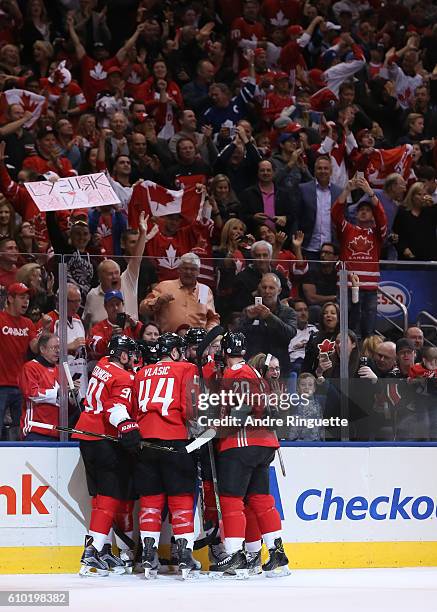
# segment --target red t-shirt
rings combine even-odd
[[[131,393],[134,378],[133,374],[116,364],[108,361],[105,356],[95,367],[89,381],[85,402],[85,407],[76,425],[76,429],[117,437],[118,433],[116,428],[109,421],[112,409],[118,407],[126,409],[129,415],[131,414]],[[98,440],[99,438],[82,434],[73,434],[73,438],[85,440]]]
[[[29,425],[30,420],[31,421],[59,426],[59,406],[57,397],[59,386],[59,372],[57,366],[48,367],[33,359],[25,364],[19,376],[19,386],[23,395],[23,406],[21,420],[21,430],[24,437],[32,432],[37,433],[59,439],[59,432],[56,430],[49,430]]]
[[[26,360],[30,342],[37,337],[37,331],[35,325],[29,318],[22,316],[13,316],[6,311],[0,311],[0,386],[18,386],[18,377],[23,366]]]
[[[188,438],[186,426],[188,402],[191,398],[190,389],[194,389],[194,378],[197,374],[197,369],[193,364],[186,362],[161,361],[156,364],[144,367],[135,375],[133,403],[133,410],[140,428],[141,438],[154,438],[164,440],[184,440]]]
[[[54,163],[36,155],[37,156],[31,156],[26,158],[23,163],[23,168],[28,168],[33,170],[37,173],[42,175],[50,171],[55,173],[62,177],[75,176],[76,174],[70,162],[67,158],[63,157],[58,158],[61,168],[54,165]]]
[[[0,265],[0,286],[7,288],[12,284],[16,282],[16,277],[17,269],[18,269],[15,265],[12,270],[7,270],[3,269]]]

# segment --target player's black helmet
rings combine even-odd
[[[148,365],[156,363],[159,359],[158,353],[157,342],[149,342],[142,340],[137,342],[137,344],[141,354],[143,361],[144,365]]]
[[[137,356],[138,352],[138,348],[136,342],[131,338],[125,335],[114,335],[111,339],[108,345],[108,355],[116,358],[120,356],[122,352],[126,352],[130,357]]]
[[[206,330],[198,327],[192,327],[194,328],[189,328],[187,332],[184,337],[185,344],[187,347],[197,345],[203,341],[207,334]]]
[[[228,332],[225,333],[221,342],[222,351],[225,356],[244,356],[246,349],[246,339],[245,335],[241,332]]]
[[[157,343],[157,350],[159,358],[170,356],[171,352],[173,348],[178,348],[182,352],[185,346],[184,338],[174,333],[168,332],[163,334],[158,338]]]

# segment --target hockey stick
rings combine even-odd
[[[202,342],[199,343],[196,352],[196,364],[198,369],[201,389],[204,394],[206,391],[206,386],[203,374],[202,361],[203,353],[214,340],[219,336],[224,334],[226,332],[219,324],[208,332]],[[217,511],[220,535],[223,542],[224,540],[224,527],[220,501],[219,497],[218,486],[217,472],[212,441],[211,438],[208,442],[208,448],[211,470],[214,494]]]
[[[280,447],[279,447],[275,450],[277,450],[278,457],[283,477],[286,477],[286,472]],[[263,378],[265,378],[266,374],[272,358],[272,354],[268,353],[266,357],[266,358],[263,370]],[[275,428],[273,428],[273,431],[279,444],[277,433]]]

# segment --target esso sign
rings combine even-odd
[[[403,285],[399,283],[391,281],[384,281],[379,284],[379,287],[408,308],[411,302],[411,295],[408,289]],[[378,292],[378,313],[387,317],[392,317],[394,318],[400,316],[402,313],[401,309],[395,304],[390,301],[386,296]]]

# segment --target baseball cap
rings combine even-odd
[[[41,139],[48,135],[54,134],[52,135],[56,136],[56,132],[54,128],[49,124],[40,128],[37,133],[37,139]]]
[[[325,73],[321,70],[316,68],[309,70],[308,74],[310,78],[316,85],[320,87],[324,87],[326,84],[323,74]]]
[[[299,36],[303,34],[304,30],[302,26],[298,25],[290,25],[287,30],[287,34],[290,36]]]
[[[124,302],[124,298],[122,292],[118,290],[113,290],[105,292],[104,297],[104,302],[105,304],[109,301],[113,299],[119,299],[119,300]]]
[[[254,53],[255,57],[266,53],[266,50],[262,48],[259,47],[255,49]]]
[[[274,75],[274,81],[278,81],[286,79],[288,80],[289,76],[286,72],[280,71]]]
[[[20,295],[28,293],[30,293],[30,288],[29,288],[23,283],[12,283],[8,288],[8,295]]]
[[[117,66],[111,66],[107,71],[107,75],[115,74],[116,73],[121,74],[121,68]]]
[[[409,339],[405,338],[400,338],[396,343],[396,353],[398,353],[403,350],[408,350],[415,351],[415,347],[413,342]]]
[[[296,138],[296,134],[288,131],[285,131],[279,135],[278,141],[279,143],[283,143],[290,139],[294,139]]]
[[[278,129],[282,129],[286,127],[293,122],[291,120],[289,117],[283,116],[279,116],[274,122],[274,128]]]

